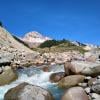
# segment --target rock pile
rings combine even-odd
[[[94,62],[96,63],[84,61],[69,61],[64,64],[65,70],[65,76],[59,78],[61,79],[57,81],[59,83],[57,83],[59,87],[64,89],[67,90],[64,95],[63,94],[62,100],[100,100],[100,75],[99,77],[100,73],[100,62]],[[51,82],[56,82],[55,79],[56,77],[56,80],[59,76],[59,74],[55,73],[57,74],[52,74],[50,78],[50,79],[54,81]],[[53,76],[55,77],[52,77]]]
[[[12,70],[10,66],[8,66],[0,68],[1,71],[0,76],[0,86],[3,85],[9,84],[10,83],[18,78],[17,74]]]

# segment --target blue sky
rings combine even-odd
[[[84,43],[91,43],[100,45],[100,0],[0,0],[0,19],[3,23],[4,25],[7,29],[9,31],[15,35],[21,37],[23,37],[25,33],[32,31],[37,31],[43,34],[52,38],[58,39],[62,39],[65,38],[71,40],[76,40]]]

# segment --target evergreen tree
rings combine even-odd
[[[0,22],[0,26],[3,27],[1,20]]]

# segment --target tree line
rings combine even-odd
[[[53,46],[55,46],[65,43],[69,46],[74,46],[74,44],[73,44],[69,41],[64,39],[62,40],[48,40],[41,44],[40,45],[39,47],[42,48],[48,47],[49,48]]]

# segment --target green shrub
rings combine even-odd
[[[3,25],[1,21],[0,22],[0,26],[3,27]]]
[[[41,46],[38,47],[43,48],[48,47],[49,48],[53,46],[59,45],[59,42],[55,40],[48,40],[43,43],[39,45]]]
[[[81,46],[82,45],[78,46],[76,45],[67,40],[63,39],[64,40],[48,40],[41,44],[40,45],[39,47],[41,51],[42,50],[45,52],[59,52],[74,51],[72,50],[79,51],[80,53],[84,53],[86,51],[83,49],[83,45]],[[41,48],[42,48],[43,49],[41,49]],[[48,48],[48,49],[47,50],[47,48]],[[49,48],[49,51],[48,50]]]
[[[49,48],[53,46],[56,46],[64,43],[68,45],[66,46],[74,46],[74,44],[73,44],[69,41],[64,39],[62,40],[48,40],[41,44],[40,45],[39,47],[42,48],[48,47]]]

